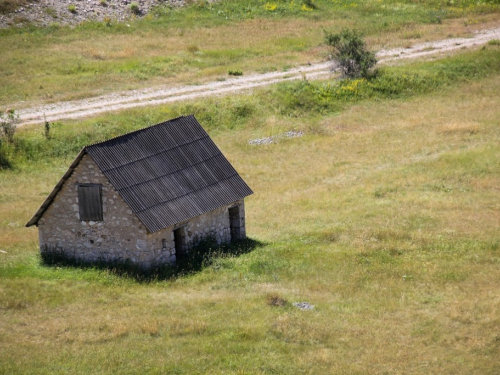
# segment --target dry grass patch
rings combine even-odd
[[[210,128],[211,136],[256,193],[246,201],[247,233],[265,245],[241,256],[219,260],[196,274],[165,281],[142,283],[104,271],[39,266],[36,245],[25,246],[27,238],[36,239],[36,231],[0,226],[0,238],[18,239],[8,243],[0,265],[0,371],[18,374],[36,368],[39,373],[69,372],[78,373],[347,373],[494,373],[499,366],[498,345],[500,259],[498,188],[499,166],[499,76],[406,100],[363,101],[335,115],[291,117],[260,113],[266,120],[250,119],[233,128]],[[34,161],[32,167],[21,165],[19,172],[0,173],[0,210],[8,210],[8,221],[26,222],[44,198],[39,191],[55,183],[69,161],[56,157],[52,165]],[[263,146],[249,146],[248,141],[292,129],[305,131],[306,135]],[[168,112],[165,108],[127,114],[152,120]],[[110,117],[79,124],[97,132],[94,122],[111,125]],[[305,300],[316,308],[305,312],[292,305]],[[253,103],[252,95],[234,99]],[[75,136],[83,137],[84,130],[74,128]],[[203,104],[192,107],[203,115]],[[210,101],[208,107],[227,102]]]
[[[371,49],[398,47],[408,43],[408,35],[419,35],[421,41],[430,41],[455,36],[469,35],[472,30],[484,27],[494,27],[498,22],[498,15],[494,13],[479,16],[472,26],[466,22],[467,16],[455,19],[445,19],[442,24],[429,24],[422,21],[405,21],[403,15],[385,15],[376,22],[365,13],[353,13],[352,18],[340,16],[334,19],[293,17],[277,18],[258,17],[222,23],[216,18],[213,23],[191,24],[189,16],[176,15],[179,27],[153,20],[143,20],[128,27],[118,24],[110,28],[88,25],[75,29],[34,30],[20,34],[14,33],[3,36],[0,40],[2,74],[0,74],[0,105],[7,106],[25,107],[37,102],[50,102],[96,96],[112,91],[171,84],[180,85],[190,83],[211,81],[230,70],[239,70],[245,73],[284,70],[294,66],[326,60],[328,53],[323,46],[323,29],[334,30],[361,25]],[[194,46],[198,49],[194,52],[189,50]]]
[[[479,125],[476,123],[448,123],[450,124],[445,124],[441,126],[442,127],[438,131],[446,135],[452,136],[456,134],[460,136],[467,136],[476,134],[479,130]]]

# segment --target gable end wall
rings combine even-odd
[[[147,232],[145,227],[137,218],[93,161],[89,155],[84,156],[72,174],[65,182],[61,189],[38,223],[41,251],[54,251],[63,252],[66,257],[74,259],[92,262],[97,261],[122,261],[129,260],[135,263],[143,263],[151,260],[152,255],[147,246]],[[78,187],[79,183],[102,184],[103,222],[79,221]]]

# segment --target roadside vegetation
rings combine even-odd
[[[500,91],[500,47],[492,42],[481,50],[431,62],[420,62],[380,69],[372,79],[285,83],[246,94],[116,113],[76,122],[70,121],[50,124],[50,137],[39,127],[20,128],[5,149],[11,167],[0,171],[0,373],[126,373],[262,373],[470,373],[493,374],[499,369],[500,281],[500,253],[498,187],[500,183]],[[194,113],[232,163],[256,193],[246,201],[247,233],[258,245],[250,251],[218,251],[195,272],[165,280],[138,281],[107,269],[42,266],[38,254],[36,229],[23,227],[84,145],[186,113]],[[280,134],[289,130],[304,131],[304,136],[261,146],[248,145],[249,140]],[[309,302],[315,309],[302,312],[292,302]]]
[[[377,101],[391,99],[405,99],[500,74],[500,46],[490,45],[481,50],[444,59],[434,62],[414,62],[409,65],[379,68],[371,77],[340,80],[310,81],[306,80],[283,83],[259,91],[257,95],[215,98],[164,106],[156,112],[126,111],[116,114],[99,117],[90,121],[91,125],[82,125],[72,129],[70,121],[50,123],[43,130],[27,131],[3,144],[4,157],[11,163],[14,169],[28,167],[39,160],[47,161],[59,158],[73,158],[83,146],[107,139],[170,118],[194,113],[206,129],[215,132],[251,128],[258,130],[267,130],[266,119],[270,117],[306,119],[338,113],[364,101]]]
[[[337,69],[339,69],[343,78],[369,78],[372,68],[376,65],[377,61],[374,52],[370,51],[366,48],[366,44],[361,35],[360,36],[356,30],[344,29],[339,33],[333,33],[325,32],[325,39],[327,46],[329,46],[332,52],[332,59],[336,64]]]
[[[375,1],[363,0],[349,1],[345,0],[285,1],[238,0],[213,2],[195,1],[185,8],[172,8],[161,6],[147,16],[125,23],[118,23],[108,19],[98,22],[86,22],[72,28],[55,24],[47,28],[26,27],[0,30],[0,105],[18,108],[30,106],[34,103],[74,99],[103,94],[118,90],[125,90],[161,84],[189,84],[228,77],[228,72],[250,73],[283,70],[309,62],[323,61],[328,58],[329,52],[323,41],[323,29],[334,34],[345,28],[355,29],[365,37],[370,48],[374,50],[457,36],[468,35],[473,30],[498,24],[500,5],[496,0],[477,1],[465,0],[445,1],[429,0],[417,2],[407,0]]]

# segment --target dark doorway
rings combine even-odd
[[[185,254],[185,244],[184,227],[181,227],[174,230],[174,239],[176,255],[176,259],[177,261],[181,259]]]
[[[236,207],[229,208],[230,232],[231,237],[231,241],[239,240],[241,237],[241,223],[239,206],[234,206]]]

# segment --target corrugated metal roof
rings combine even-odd
[[[128,205],[151,233],[202,214],[250,195],[252,191],[213,142],[194,116],[181,117],[102,142],[85,147],[81,152],[87,152]],[[50,202],[46,201],[28,224],[35,225],[58,191],[50,195]],[[72,165],[71,171],[76,167]]]

